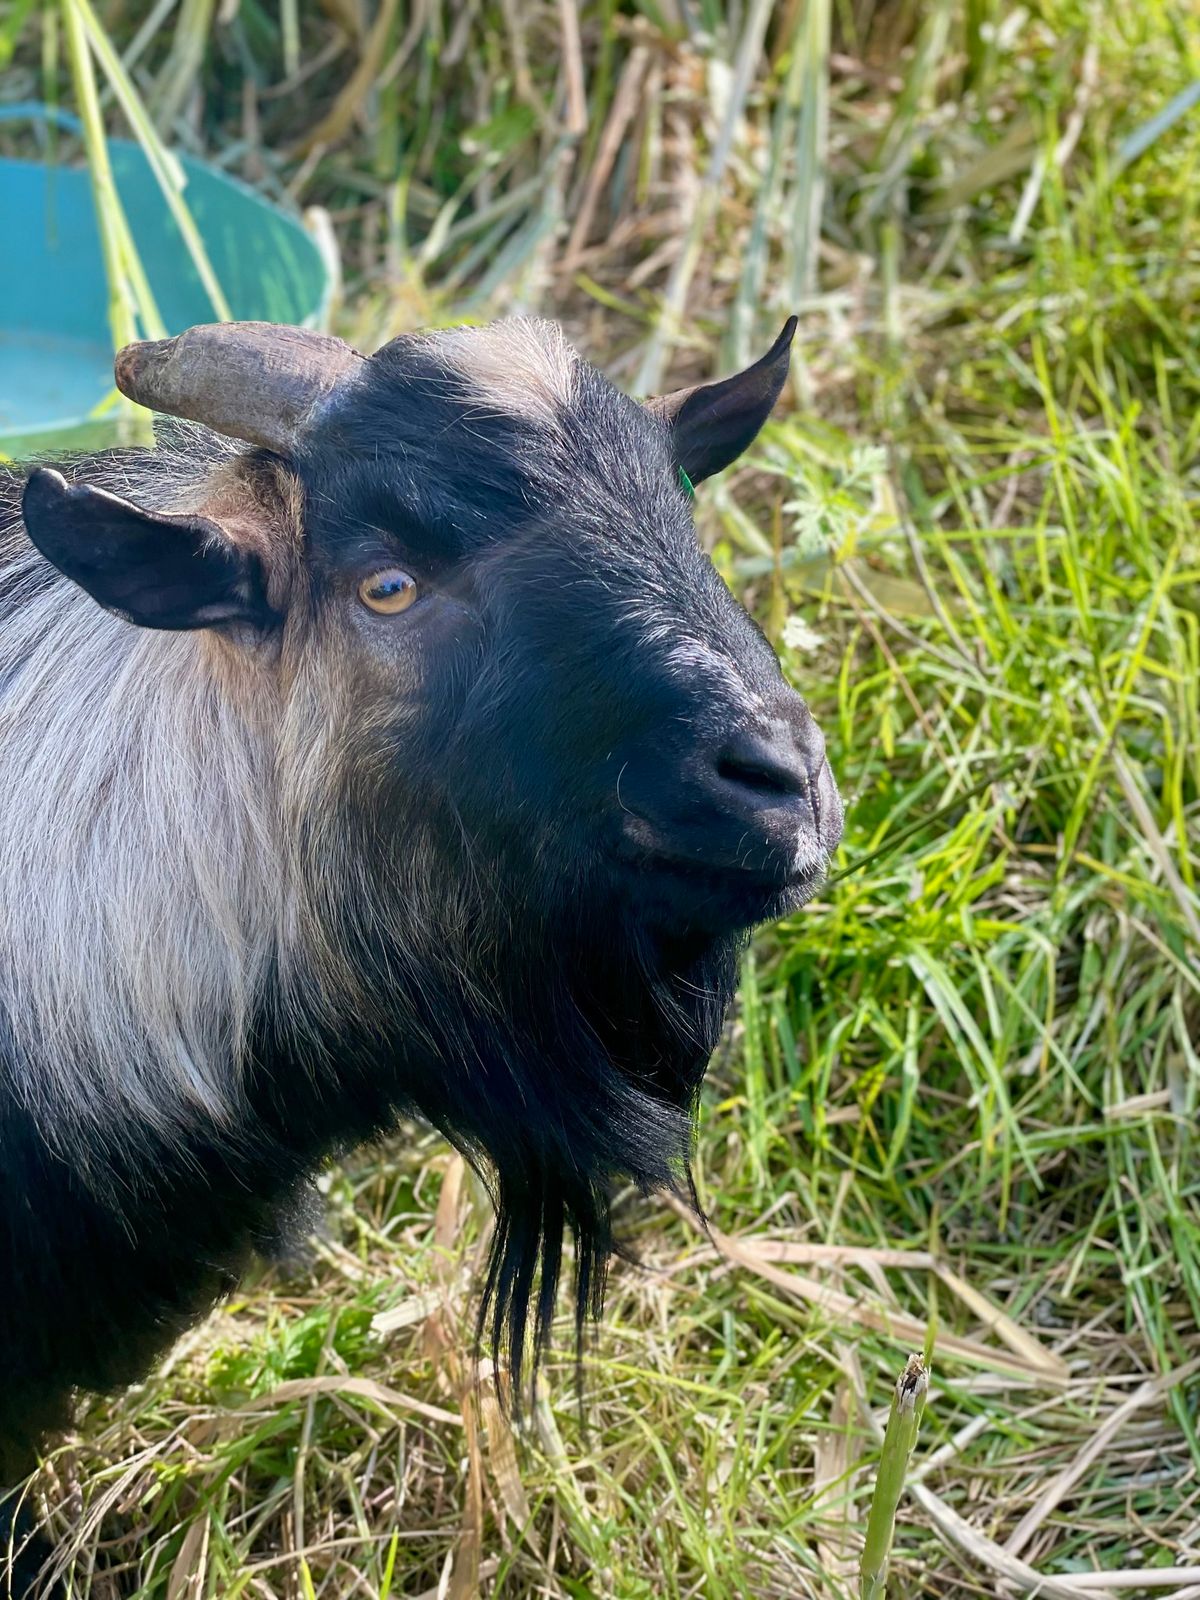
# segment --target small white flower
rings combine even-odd
[[[801,617],[793,615],[788,618],[784,625],[782,636],[784,644],[791,649],[805,653],[811,653],[823,645],[825,641],[824,637],[811,628]]]

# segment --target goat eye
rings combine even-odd
[[[378,614],[393,615],[408,609],[417,597],[417,584],[410,574],[398,568],[385,568],[373,574],[359,585],[358,595],[363,604]]]

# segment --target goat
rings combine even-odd
[[[14,1484],[68,1417],[74,1391],[109,1391],[139,1378],[179,1332],[226,1293],[326,1161],[417,1113],[433,1124],[487,1176],[498,1212],[479,1325],[509,1364],[514,1394],[548,1335],[566,1233],[574,1237],[577,1328],[600,1311],[611,1242],[608,1191],[618,1177],[649,1190],[686,1181],[696,1096],[734,987],[737,956],[750,927],[798,908],[812,893],[841,834],[842,809],[814,718],[695,540],[688,489],[733,461],[759,432],[785,382],[794,318],[764,358],[732,378],[640,404],[620,393],[545,321],[515,319],[395,339],[369,358],[316,332],[242,322],[124,349],[115,369],[123,393],[166,417],[154,449],[126,448],[0,477],[0,1273],[0,1483]],[[28,1593],[27,1569],[11,1559],[9,1588]]]

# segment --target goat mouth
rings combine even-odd
[[[625,862],[654,902],[673,907],[690,918],[730,928],[748,928],[798,912],[814,895],[827,875],[829,861],[824,851],[815,858],[800,850],[790,863],[781,862],[767,867],[726,865],[660,848],[625,856]]]

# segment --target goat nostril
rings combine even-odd
[[[809,796],[811,781],[806,761],[801,751],[793,746],[784,748],[765,741],[752,740],[739,742],[735,747],[726,749],[717,762],[716,775],[724,782],[766,796]]]
[[[735,760],[724,757],[717,764],[717,775],[722,781],[765,794],[790,794],[798,792],[796,775],[785,768],[772,763]]]

